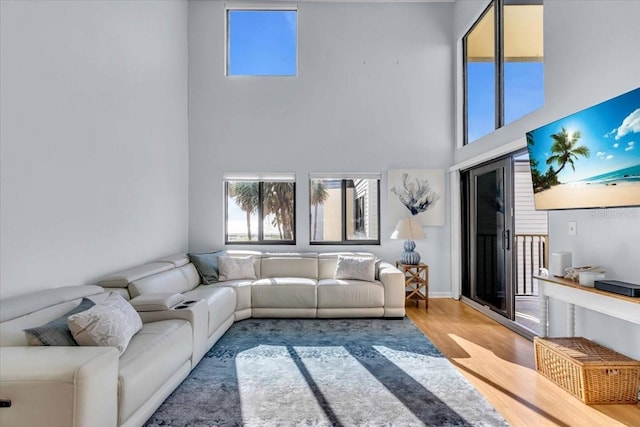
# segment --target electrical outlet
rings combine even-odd
[[[577,235],[577,224],[575,221],[571,221],[569,222],[568,223],[568,235],[573,236]]]

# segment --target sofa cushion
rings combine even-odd
[[[67,320],[69,328],[75,340],[79,345],[90,346],[109,346],[116,347],[121,354],[125,351],[131,339],[142,327],[142,322],[139,315],[130,304],[119,295],[111,293],[102,303],[95,305],[87,310],[70,316]]]
[[[174,267],[180,267],[185,265],[189,263],[190,261],[188,255],[184,254],[175,254],[156,260],[156,262],[165,262],[170,263],[174,265]]]
[[[218,283],[217,286],[226,287],[231,287],[235,289],[237,294],[236,311],[239,311],[252,308],[251,299],[251,287],[255,280],[248,279],[243,280],[232,280]]]
[[[0,300],[0,323],[4,323],[13,319],[34,314],[44,309],[60,304],[64,304],[85,297],[104,293],[104,288],[93,285],[83,285],[81,286],[70,286],[48,289],[1,299]],[[20,332],[27,327],[38,326],[59,316],[65,313],[78,304],[75,303],[66,308],[47,319],[38,323],[26,325],[21,328]]]
[[[298,256],[263,256],[261,266],[261,278],[276,278],[285,276],[292,277],[300,277],[314,279],[318,279],[318,263],[317,256],[310,257]]]
[[[181,273],[185,276],[189,290],[193,289],[201,284],[200,276],[194,264],[189,263],[185,265],[178,268]]]
[[[26,339],[29,345],[36,346],[42,345],[47,346],[76,346],[78,345],[74,339],[67,323],[67,319],[72,315],[85,311],[96,304],[88,298],[82,298],[80,304],[76,307],[62,316],[51,321],[44,325],[37,327],[24,330]]]
[[[339,255],[336,267],[336,271],[334,277],[336,279],[347,279],[369,281],[375,281],[375,259],[371,257],[356,257]]]
[[[130,268],[110,275],[101,279],[97,284],[100,286],[107,288],[117,288],[115,287],[125,288],[132,282],[148,276],[173,269],[174,265],[169,262],[153,262],[150,263]]]
[[[313,279],[301,278],[284,277],[282,278],[273,278],[256,280],[251,288],[252,294],[251,299],[253,308],[316,308],[317,304],[317,281]]]
[[[179,293],[150,293],[141,295],[131,300],[130,303],[137,312],[163,311],[166,311],[186,300],[185,299],[184,295]]]
[[[227,251],[221,250],[220,251],[201,253],[189,253],[188,256],[200,275],[203,284],[208,285],[215,283],[219,281],[219,274],[218,257],[225,255]]]
[[[123,297],[126,300],[130,300],[131,298],[128,288],[103,288],[104,292],[111,293],[116,293]]]
[[[199,284],[199,276],[193,264],[190,263],[182,267],[163,272],[142,278],[133,282],[129,286],[129,291],[133,299],[139,295],[151,293],[181,293],[191,290]]]
[[[375,282],[355,280],[327,279],[322,279],[318,281],[318,308],[359,308],[380,307],[384,307],[384,286],[379,282]]]
[[[208,321],[208,332],[207,336],[211,336],[228,318],[232,316],[236,308],[236,303],[237,299],[235,290],[230,287],[224,287],[208,285],[209,286],[200,286],[193,290],[185,293],[184,296],[187,300],[203,300],[207,303],[209,312]]]
[[[126,351],[121,355],[120,360],[118,384],[118,405],[119,421],[117,425],[121,425],[143,405],[149,400],[152,395],[164,387],[171,377],[186,364],[190,364],[190,359],[193,348],[193,336],[191,326],[187,320],[177,319],[173,319],[145,323],[142,328],[132,339]]]
[[[241,257],[220,256],[218,260],[220,280],[256,279],[253,256]]]

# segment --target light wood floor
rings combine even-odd
[[[463,303],[452,299],[430,299],[428,311],[421,302],[418,308],[413,301],[407,304],[407,315],[499,412],[513,427],[528,426],[640,426],[640,405],[599,405],[587,406],[536,372],[534,365],[533,343]]]

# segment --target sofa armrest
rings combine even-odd
[[[116,427],[118,408],[117,409],[119,355],[117,349],[110,347],[0,347],[0,397],[11,400],[11,407],[0,408],[0,426],[34,425],[61,427],[75,426],[80,427]]]
[[[390,263],[382,261],[379,267],[379,281],[383,284],[385,297],[384,317],[404,317],[405,313],[405,282],[403,273]]]
[[[182,303],[185,299],[184,295],[177,293],[155,293],[140,295],[130,300],[130,304],[139,312],[160,311],[166,311]]]
[[[209,308],[207,304],[204,300],[193,300],[191,301],[184,301],[177,305],[167,310],[159,311],[154,311],[138,312],[143,322],[146,323],[170,319],[184,319],[191,323],[193,334],[193,339],[192,370],[207,351],[207,342],[209,326]]]

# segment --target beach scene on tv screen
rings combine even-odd
[[[640,88],[634,90],[526,133],[536,209],[557,209],[640,206]]]

